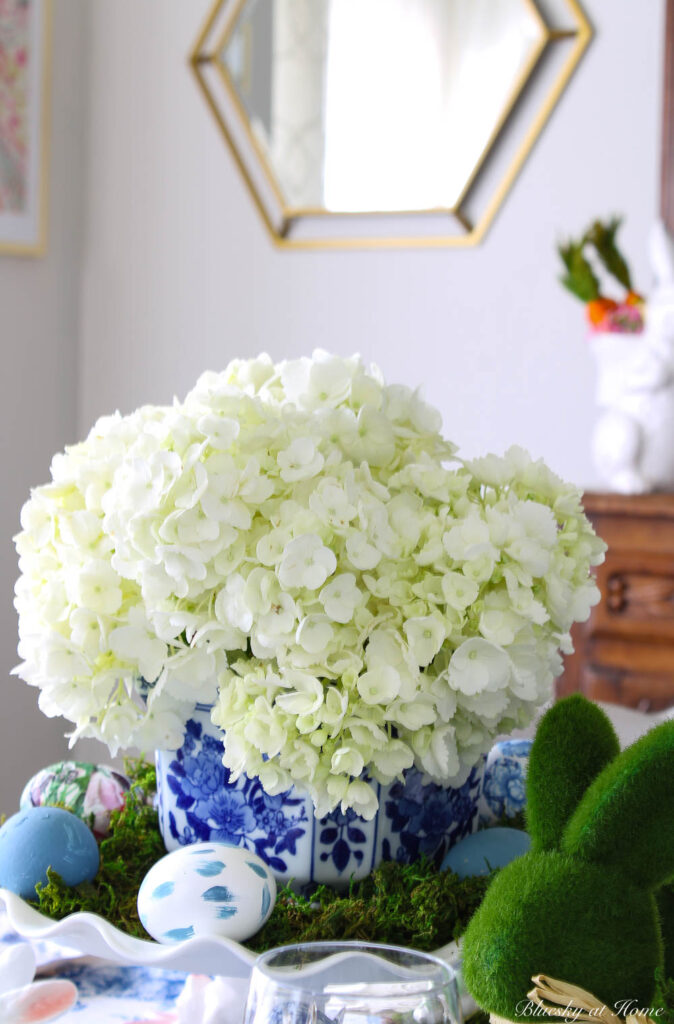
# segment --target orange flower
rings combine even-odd
[[[587,317],[592,325],[596,326],[604,320],[607,314],[615,310],[618,305],[614,300],[602,296],[587,303],[586,307]]]

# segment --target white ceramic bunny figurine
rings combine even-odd
[[[55,980],[33,981],[36,964],[34,952],[28,944],[22,943],[8,948],[0,954],[0,1020],[5,1024],[39,1024],[55,1020],[73,1006],[77,999],[77,990],[74,984],[67,980]]]
[[[645,331],[640,334],[595,333],[590,342],[597,364],[597,400],[600,412],[593,436],[593,452],[595,463],[601,475],[612,490],[623,493],[640,493],[674,488],[674,244],[662,222],[657,222],[651,231],[650,254],[656,285],[648,301]]]
[[[231,1024],[232,1021],[242,1021],[248,992],[248,979],[213,978],[197,975],[190,975],[176,1005],[178,1016],[177,1024],[193,1024],[194,1020],[206,1024]]]

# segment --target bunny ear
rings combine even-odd
[[[591,782],[619,752],[619,743],[609,719],[600,708],[578,693],[556,703],[545,715],[539,724],[530,754],[526,786],[527,805],[526,818],[534,849],[539,851],[559,848],[566,825]]]
[[[651,264],[658,286],[663,287],[670,285],[674,282],[674,241],[669,233],[665,224],[662,220],[657,220],[650,231],[649,245]]]
[[[674,720],[670,720],[650,731],[608,765],[589,788],[567,826],[562,843],[564,851],[605,867],[614,867],[635,884],[647,890],[657,889],[674,874]]]
[[[53,1020],[72,1008],[77,1000],[77,987],[68,980],[46,980],[33,983],[0,996],[0,1019],[6,1024],[38,1024]]]

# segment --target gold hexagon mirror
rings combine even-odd
[[[475,244],[484,236],[589,42],[592,29],[576,0],[216,0],[190,59],[198,80],[274,241],[283,247],[434,246]]]

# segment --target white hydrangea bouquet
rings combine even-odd
[[[63,715],[76,725],[70,737],[97,737],[110,747],[177,748],[195,702],[213,703],[212,721],[223,730],[223,761],[235,778],[245,772],[273,795],[296,784],[310,792],[319,816],[340,805],[371,819],[378,802],[363,773],[386,785],[414,764],[436,783],[458,786],[498,734],[525,725],[550,693],[574,621],[583,621],[599,597],[589,569],[602,561],[604,548],[583,513],[579,492],[519,449],[466,463],[441,435],[441,416],[408,387],[386,385],[377,369],[318,351],[312,357],[274,364],[267,356],[231,363],[223,373],[205,373],[183,402],[99,419],[87,439],[53,458],[50,483],[34,490],[23,510],[17,543],[21,573],[16,589],[22,663],[15,671],[40,690],[39,707],[48,716]]]

